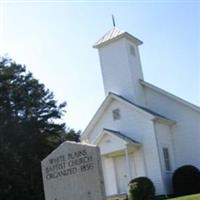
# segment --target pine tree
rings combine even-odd
[[[44,200],[40,162],[44,158],[56,147],[62,142],[63,138],[67,139],[65,132],[65,123],[58,123],[59,119],[61,119],[65,111],[66,103],[58,104],[54,97],[53,93],[46,89],[45,86],[35,79],[31,73],[26,71],[26,67],[16,63],[9,58],[1,57],[0,60],[0,200]],[[75,133],[74,131],[75,136],[79,136]]]

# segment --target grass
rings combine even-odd
[[[196,195],[191,195],[187,196],[179,197],[168,199],[169,200],[200,200],[200,194],[194,194]]]

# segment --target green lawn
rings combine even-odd
[[[200,194],[197,194],[193,195],[186,196],[174,198],[168,199],[171,200],[200,200]]]

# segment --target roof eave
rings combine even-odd
[[[108,134],[111,135],[116,138],[122,141],[124,145],[139,147],[142,145],[141,143],[133,140],[132,142],[130,138],[129,140],[131,141],[126,141],[128,140],[124,139],[123,138],[118,136],[111,131],[110,131],[107,129],[103,129],[103,130],[96,140],[94,142],[95,145],[98,145],[102,138],[103,138],[104,134]]]
[[[126,32],[123,33],[113,38],[98,44],[93,45],[93,49],[94,48],[98,49],[107,45],[111,43],[124,37],[127,39],[128,39],[135,43],[139,46],[139,45],[143,44],[143,42],[130,34]]]
[[[137,107],[126,101],[122,99],[115,94],[110,92],[108,96],[105,99],[99,108],[96,112],[92,119],[90,121],[88,125],[84,131],[83,132],[81,136],[81,140],[84,140],[85,138],[91,130],[95,126],[97,118],[103,113],[105,109],[110,103],[113,99],[118,99],[121,103],[122,101],[126,104],[129,105],[133,108],[139,112],[144,114],[148,119],[153,121],[155,121],[153,120],[162,122],[166,124],[174,124],[174,121],[160,117],[156,116],[153,114],[141,109],[142,108]]]
[[[131,104],[132,103],[126,102],[124,103],[130,104],[135,107],[133,108],[135,109],[140,112],[141,112],[147,116],[148,118],[149,116],[149,119],[153,121],[157,121],[163,123],[164,123],[171,126],[177,123],[173,120],[165,118],[164,117],[155,115],[148,112],[144,110],[143,110],[140,108]],[[118,98],[120,101],[120,97],[119,97],[112,93],[109,94],[114,98]]]
[[[140,147],[141,143],[125,135],[120,132],[111,130],[104,128],[103,131],[105,133],[109,133],[119,138],[124,141],[124,142],[126,145],[130,144],[139,145]],[[120,135],[122,136],[119,136]]]
[[[168,92],[156,86],[155,86],[152,84],[140,79],[140,82],[142,86],[145,86],[152,89],[153,90],[157,92],[167,96],[174,100],[183,104],[197,111],[198,112],[200,112],[200,107],[193,104],[183,99]]]
[[[166,124],[167,125],[172,126],[176,124],[176,121],[174,121],[170,119],[166,119],[156,116],[153,118],[153,121]]]
[[[88,134],[93,127],[96,123],[96,118],[97,118],[104,112],[105,108],[109,105],[110,101],[112,101],[112,97],[111,99],[109,94],[104,100],[103,102],[95,113],[85,129],[81,135],[81,140],[84,140],[85,136],[86,138]]]
[[[122,102],[122,100],[125,104],[129,105],[136,110],[141,113],[145,115],[151,120],[152,120],[155,118],[155,114],[154,116],[153,114],[146,111],[134,105],[129,102],[128,102],[123,99],[122,99],[118,96],[113,93],[109,93],[112,98],[117,99]]]

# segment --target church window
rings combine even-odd
[[[163,155],[165,167],[166,172],[167,171],[171,171],[171,165],[170,161],[169,152],[168,148],[164,147],[163,147],[162,151],[163,149]]]
[[[115,109],[112,111],[113,119],[116,120],[120,119],[120,111],[117,107],[117,109]]]
[[[135,50],[134,46],[130,45],[130,54],[134,56],[135,56]]]

